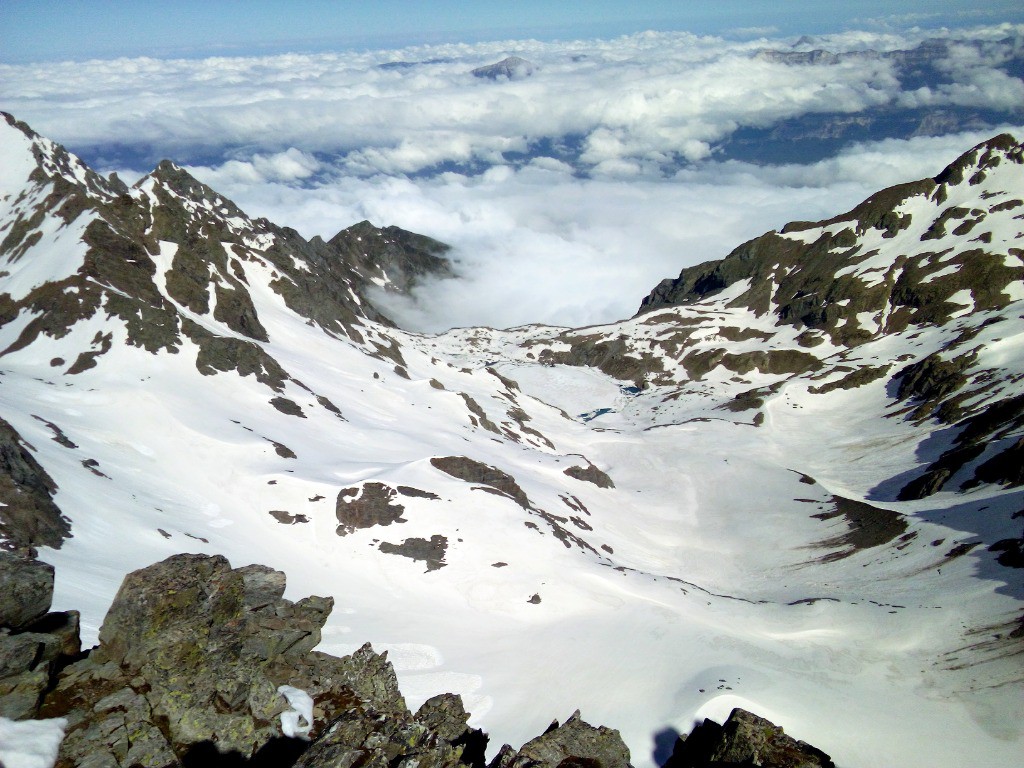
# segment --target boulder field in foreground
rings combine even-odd
[[[320,768],[400,768],[485,767],[486,734],[467,725],[469,717],[458,694],[444,693],[427,700],[414,715],[407,709],[391,664],[368,645],[341,659],[314,650],[334,599],[313,596],[294,602],[284,599],[285,574],[257,564],[233,569],[224,557],[182,553],[126,576],[101,627],[99,646],[81,653],[76,612],[49,613],[53,584],[53,567],[27,556],[0,551],[0,715],[10,721],[63,717],[67,730],[55,765],[59,768],[185,768],[209,765]],[[823,768],[834,766],[826,754],[785,735],[780,728],[743,710],[735,710],[723,726],[706,720],[687,738],[680,738],[666,768],[730,765]],[[628,768],[631,755],[616,730],[588,725],[577,713],[516,750],[505,744],[488,768]]]

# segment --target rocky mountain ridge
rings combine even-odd
[[[956,731],[996,760],[1015,739],[1013,687],[1020,678],[1020,479],[1017,474],[1024,278],[1017,202],[1024,196],[1019,145],[1004,136],[980,146],[935,178],[880,193],[853,211],[823,222],[793,224],[659,286],[635,318],[595,328],[458,329],[434,337],[406,333],[372,307],[373,290],[408,287],[423,270],[443,269],[443,246],[411,234],[358,225],[326,243],[249,216],[169,162],[132,188],[90,172],[67,152],[12,121],[5,121],[0,162],[0,367],[2,532],[5,548],[32,552],[56,566],[56,607],[79,610],[86,644],[104,639],[100,626],[125,574],[185,552],[262,562],[305,593],[330,594],[338,606],[322,626],[320,650],[341,658],[358,650],[348,634],[385,643],[400,681],[421,701],[457,688],[503,742],[522,743],[576,706],[619,728],[639,765],[663,765],[669,754],[648,755],[653,720],[672,730],[737,707],[766,713],[848,763],[879,759],[879,746],[911,728],[945,757],[959,754],[947,735]],[[827,721],[828,704],[841,689],[851,727],[837,734]],[[913,720],[879,716],[880,700]],[[888,736],[868,743],[856,735],[867,728]]]
[[[988,458],[963,483],[993,482],[1010,487],[1020,485],[1021,431],[1024,426],[1024,404],[1016,387],[1017,374],[980,364],[978,335],[984,328],[1006,321],[1005,310],[1020,299],[1024,268],[1020,244],[1023,201],[1019,195],[1024,152],[1013,136],[1000,135],[972,149],[935,177],[882,190],[849,212],[822,222],[794,222],[740,246],[723,260],[684,269],[677,279],[664,281],[641,303],[641,315],[671,306],[693,304],[746,280],[746,286],[725,306],[753,308],[755,314],[771,313],[779,324],[800,329],[799,346],[810,349],[825,342],[851,350],[879,338],[904,333],[910,328],[949,326],[954,318],[983,313],[932,354],[910,364],[853,370],[844,381],[854,385],[891,373],[897,401],[913,403],[911,419],[922,421],[932,418],[959,431],[955,446],[899,492],[898,499],[922,498],[939,490],[958,472],[988,449]],[[990,174],[997,177],[996,187],[979,188]]]
[[[332,333],[348,333],[364,319],[388,323],[362,293],[372,284],[386,290],[406,291],[423,274],[450,274],[451,265],[443,257],[447,245],[392,227],[382,231],[363,221],[326,242],[317,237],[307,242],[293,230],[249,218],[234,205],[167,160],[129,189],[118,180],[99,177],[64,150],[5,114],[6,123],[19,133],[38,163],[27,179],[31,186],[18,192],[0,251],[8,263],[10,282],[18,283],[23,254],[42,237],[41,227],[72,228],[89,247],[83,264],[60,280],[50,280],[32,290],[5,294],[4,323],[29,312],[36,316],[6,353],[31,343],[38,333],[61,337],[78,321],[90,318],[101,308],[123,320],[128,330],[127,342],[151,351],[177,349],[184,334],[200,345],[210,342],[201,318],[210,317],[233,333],[239,351],[247,341],[267,341],[266,334],[249,296],[247,265],[257,272],[290,309]],[[103,350],[91,350],[78,357],[70,371],[90,365]],[[25,269],[27,281],[37,277],[35,264]],[[54,268],[68,270],[77,264],[54,264]],[[159,276],[156,262],[167,268]],[[13,178],[15,186],[27,180]]]

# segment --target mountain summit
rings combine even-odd
[[[470,74],[479,78],[495,80],[502,78],[509,80],[521,79],[533,75],[534,67],[532,63],[518,56],[510,56],[498,62],[473,69]]]
[[[94,173],[66,151],[8,116],[0,125],[0,532],[5,548],[37,553],[56,568],[54,609],[81,609],[83,640],[93,643],[123,575],[184,552],[217,555],[287,573],[289,589],[334,598],[319,648],[346,655],[368,640],[387,652],[411,704],[454,689],[499,742],[522,743],[575,710],[619,729],[638,766],[654,764],[662,737],[741,706],[801,734],[844,764],[1010,764],[1019,757],[1021,618],[1022,438],[1024,427],[1023,149],[1008,135],[980,144],[934,178],[892,188],[827,221],[794,223],[658,285],[631,320],[590,328],[460,329],[429,337],[399,330],[372,304],[376,290],[406,290],[425,275],[450,271],[442,243],[399,230],[359,223],[326,241],[254,218],[168,161],[131,187]]]

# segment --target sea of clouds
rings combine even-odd
[[[964,151],[1001,129],[1021,130],[1024,83],[1004,70],[1007,61],[1019,56],[1024,27],[1005,24],[968,30],[849,32],[808,40],[762,38],[740,41],[681,33],[643,33],[610,40],[520,41],[414,47],[397,50],[171,60],[148,58],[0,66],[0,106],[101,169],[134,178],[169,156],[252,214],[325,238],[362,219],[428,234],[452,245],[459,278],[424,283],[410,300],[386,300],[389,311],[406,327],[430,332],[467,324],[503,327],[531,322],[579,326],[629,317],[656,282],[691,264],[722,257],[741,242],[794,219],[818,219],[842,212],[885,185],[935,174]],[[918,107],[985,110],[1012,116],[1004,126],[847,145],[825,158],[803,163],[740,162],[723,155],[722,144],[739,129],[764,128],[801,116]],[[933,36],[975,41],[952,46],[939,64],[947,82],[907,89],[888,58],[852,57],[831,65],[788,65],[756,56],[759,50],[903,51]],[[531,76],[496,80],[472,76],[471,70],[511,55],[531,61]]]

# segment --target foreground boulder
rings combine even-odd
[[[24,719],[36,716],[44,693],[58,669],[75,657],[80,652],[78,613],[73,611],[50,613],[55,572],[51,566],[24,555],[0,551],[0,716],[12,719]]]
[[[301,749],[305,744],[282,736],[280,715],[292,709],[278,688],[286,685],[305,691],[316,701],[310,733],[314,738],[337,713],[354,707],[370,709],[384,718],[409,716],[391,665],[367,645],[344,660],[313,651],[333,604],[332,598],[310,597],[294,603],[284,599],[285,574],[257,564],[233,570],[224,557],[184,554],[127,575],[100,630],[100,645],[82,660],[65,669],[40,711],[42,717],[66,717],[69,725],[57,765],[150,766],[197,765],[208,759],[248,759],[280,749],[282,742]]]
[[[54,570],[52,566],[29,557],[0,550],[0,626],[16,630],[20,629],[45,615],[49,610],[51,604],[54,584]]]
[[[801,741],[797,741],[784,733],[783,729],[767,720],[737,707],[723,725],[707,719],[695,727],[689,736],[680,738],[676,743],[673,753],[663,768],[708,768],[734,765],[764,768],[836,768],[827,754]]]

